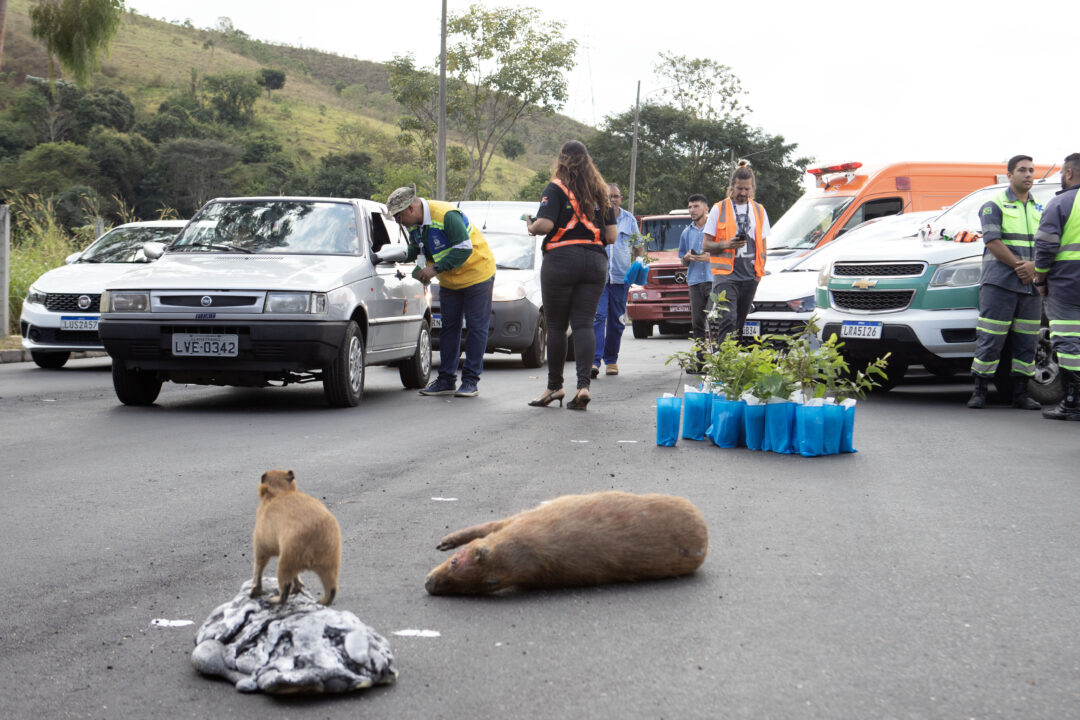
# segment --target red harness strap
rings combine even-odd
[[[574,215],[566,226],[559,228],[546,245],[546,250],[577,244],[592,244],[603,245],[601,238],[601,230],[582,212],[577,199],[573,192],[557,178],[553,178],[551,182],[560,188],[567,196],[574,211]],[[560,240],[566,232],[576,227],[579,219],[593,234],[594,239],[576,239]]]

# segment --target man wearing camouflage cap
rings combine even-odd
[[[494,256],[480,231],[454,204],[417,197],[415,185],[396,189],[387,200],[388,213],[409,231],[408,261],[414,261],[422,254],[427,263],[413,275],[426,284],[438,277],[441,319],[439,375],[429,386],[419,392],[424,395],[453,395],[460,397],[476,397],[488,338],[495,270]],[[463,323],[467,330],[465,341],[465,360],[462,366],[460,387],[456,383]]]

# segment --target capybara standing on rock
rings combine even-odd
[[[263,474],[259,487],[259,503],[253,535],[254,573],[251,597],[262,595],[262,573],[271,557],[278,556],[277,575],[280,595],[270,601],[285,604],[291,592],[303,588],[298,573],[308,570],[316,572],[322,582],[324,594],[319,603],[329,606],[336,597],[341,551],[341,538],[339,524],[323,503],[311,496],[298,491],[293,471],[272,470]]]
[[[568,587],[671,577],[692,573],[705,561],[709,535],[701,512],[685,498],[659,494],[638,495],[624,492],[610,491],[583,495],[568,495],[505,519],[466,528],[445,536],[437,547],[443,551],[469,543],[428,574],[424,587],[432,595],[492,593],[512,586],[535,588]]]

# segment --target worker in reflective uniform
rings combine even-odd
[[[1039,293],[1046,297],[1046,306],[1053,349],[1057,356],[1066,396],[1055,408],[1043,412],[1043,416],[1051,419],[1080,420],[1080,316],[1080,208],[1077,201],[1080,184],[1080,153],[1074,153],[1065,158],[1062,170],[1062,190],[1047,204],[1035,238],[1035,261],[1036,279],[1034,283]]]
[[[967,404],[969,408],[982,408],[986,406],[989,382],[997,370],[1004,345],[1010,333],[1013,339],[1011,369],[1013,407],[1037,411],[1041,406],[1028,396],[1028,383],[1034,372],[1035,349],[1042,315],[1042,299],[1034,288],[1034,236],[1039,224],[1042,208],[1030,195],[1035,169],[1031,157],[1016,155],[1007,164],[1009,187],[983,205],[979,213],[984,248],[979,300],[979,314],[976,330],[976,347],[972,367],[974,391]]]

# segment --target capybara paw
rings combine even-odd
[[[260,586],[256,586],[251,589],[250,594],[250,598],[257,598],[263,594],[263,590]]]

